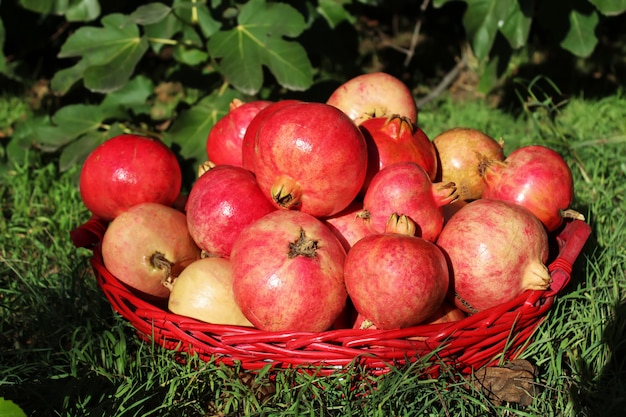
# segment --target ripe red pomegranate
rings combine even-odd
[[[193,185],[188,197],[186,208],[188,229],[195,242],[206,253],[217,256],[228,258],[234,242],[243,228],[276,209],[260,190],[253,174],[244,168],[231,165],[218,165],[201,175]]]
[[[252,119],[264,108],[272,103],[266,100],[258,100],[245,103],[238,99],[234,99],[230,105],[230,111],[223,117],[215,123],[208,135],[206,145],[206,149],[209,160],[217,165],[221,165],[225,164],[237,166],[242,166],[242,148],[245,133]]]
[[[405,214],[416,223],[418,231],[416,235],[430,241],[435,241],[443,226],[444,220],[444,215],[441,207],[456,200],[458,196],[454,183],[432,183],[424,169],[413,162],[404,162],[390,165],[380,170],[373,178],[364,197],[364,209],[369,214],[371,226],[380,233],[384,231],[390,215],[394,213]]]
[[[448,269],[444,255],[435,244],[413,235],[416,227],[407,216],[393,214],[384,233],[367,236],[355,243],[347,254],[344,266],[344,275],[347,291],[358,313],[378,329],[393,329],[413,326],[423,322],[434,314],[445,298],[449,283]]]
[[[485,188],[483,192],[483,197],[508,201],[521,205],[529,210],[540,219],[548,231],[554,231],[562,224],[564,216],[581,218],[580,214],[570,210],[566,214],[566,210],[571,205],[574,195],[573,180],[571,170],[560,154],[549,148],[538,145],[520,147],[514,151],[502,162],[495,162],[487,165],[483,178]]]
[[[346,303],[347,295],[343,278],[343,266],[345,258],[345,251],[335,235],[319,220],[309,214],[297,211],[278,210],[268,214],[244,229],[234,244],[231,254],[233,269],[233,290],[235,299],[245,316],[259,329],[267,331],[323,331],[329,329],[341,315]]]
[[[213,324],[247,326],[252,327],[251,323],[247,320],[234,300],[232,289],[232,266],[229,260],[217,257],[199,259],[189,264],[172,283],[167,284],[171,291],[168,301],[168,309],[174,313]]]
[[[485,168],[494,161],[504,161],[503,143],[497,141],[478,129],[472,128],[456,127],[443,132],[433,139],[433,143],[436,149],[439,160],[439,167],[436,181],[455,183],[461,200],[472,200],[481,198],[485,185],[482,178]]]
[[[187,265],[200,258],[200,251],[187,231],[186,215],[175,209],[158,203],[141,203],[130,208],[111,221],[102,239],[102,255],[104,264],[108,271],[119,280],[135,290],[143,297],[168,298],[170,291],[162,283],[173,277],[177,277]]]
[[[363,202],[357,199],[342,211],[332,216],[328,217],[323,220],[330,230],[334,232],[346,250],[347,252],[352,245],[365,236],[376,233],[370,224],[369,218],[369,214],[363,211]]]
[[[465,312],[474,313],[511,300],[528,289],[539,290],[547,289],[552,279],[545,264],[548,256],[548,243],[546,230],[538,219],[528,210],[514,203],[483,198],[469,203],[459,210],[448,222],[443,229],[436,243],[444,252],[448,258],[452,279],[453,291],[455,304]]]
[[[85,206],[95,215],[105,220],[111,220],[134,205],[146,202],[158,203],[169,206],[173,205],[179,196],[182,182],[182,173],[174,152],[160,141],[148,137],[130,134],[124,134],[112,138],[95,148],[88,156],[84,162],[80,176],[80,194]]]
[[[386,117],[396,114],[406,117],[413,123],[417,123],[417,108],[415,100],[411,92],[401,80],[389,74],[382,72],[374,72],[353,77],[341,85],[329,96],[326,103],[338,108],[348,115],[357,125],[372,117]]]
[[[258,128],[255,143],[254,167],[257,181],[261,189],[273,202],[277,208],[296,209],[317,217],[331,216],[346,208],[356,197],[364,181],[367,168],[367,147],[362,134],[355,124],[343,113],[335,107],[321,103],[303,102],[285,106],[271,113]]]
[[[254,160],[254,152],[256,136],[259,127],[265,120],[268,115],[285,106],[301,102],[301,101],[288,99],[274,102],[260,110],[250,122],[246,130],[242,143],[242,159],[241,163],[243,167],[253,172],[255,171],[253,166]]]
[[[433,144],[422,130],[405,117],[397,115],[387,117],[373,117],[362,122],[360,126],[368,145],[368,171],[363,189],[366,190],[372,178],[379,170],[388,165],[399,162],[414,162],[422,167],[433,181],[437,172],[437,155]]]

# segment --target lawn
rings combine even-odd
[[[527,85],[527,98],[508,108],[495,108],[484,99],[464,100],[441,99],[422,108],[419,124],[430,137],[452,126],[476,127],[495,137],[504,139],[506,153],[521,145],[540,144],[552,147],[564,156],[574,173],[576,198],[572,208],[584,214],[593,231],[576,264],[570,283],[560,295],[522,357],[537,366],[536,394],[530,406],[513,403],[494,404],[471,384],[471,377],[448,374],[436,379],[422,378],[418,364],[370,378],[362,369],[350,368],[350,375],[361,375],[363,384],[355,386],[341,374],[322,377],[294,371],[250,373],[190,357],[183,363],[175,360],[175,354],[139,340],[128,323],[114,312],[96,283],[89,265],[90,250],[73,248],[68,232],[89,218],[77,190],[78,166],[62,173],[49,155],[30,155],[30,162],[8,167],[1,180],[0,255],[0,396],[21,406],[28,416],[238,416],[242,415],[417,416],[622,416],[626,409],[626,229],[624,196],[626,184],[626,94],[620,93],[601,99],[572,98],[557,102],[550,99],[551,95]]]

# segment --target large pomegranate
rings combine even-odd
[[[343,276],[343,266],[345,258],[345,251],[335,235],[319,220],[309,214],[298,211],[277,210],[268,214],[250,225],[240,234],[233,247],[230,258],[233,266],[233,290],[235,299],[246,317],[259,329],[269,331],[321,331],[329,329],[342,313],[347,297]]]
[[[393,329],[413,326],[425,321],[435,313],[445,299],[449,283],[448,269],[444,255],[436,245],[421,238],[413,236],[415,226],[408,217],[393,214],[384,233],[367,236],[355,243],[347,254],[344,269],[344,274],[347,291],[359,315],[371,322],[377,329]]]
[[[243,228],[276,209],[260,190],[252,173],[244,168],[230,165],[218,165],[201,175],[193,185],[188,198],[186,208],[188,231],[200,248],[208,254],[228,258],[234,242]]]
[[[434,180],[437,172],[437,156],[434,146],[422,129],[412,123],[407,117],[396,115],[386,117],[373,117],[362,122],[360,126],[368,145],[368,171],[364,185],[365,191],[372,177],[382,168],[388,165],[399,162],[414,162],[421,166],[428,174],[431,180]]]
[[[485,186],[482,176],[487,166],[494,161],[504,161],[503,143],[497,141],[483,132],[475,128],[455,127],[441,133],[432,140],[436,149],[439,160],[438,174],[435,181],[455,182],[460,200],[472,200],[480,198]]]
[[[452,288],[456,305],[467,313],[474,313],[511,300],[527,289],[546,290],[552,279],[545,264],[548,256],[548,242],[546,230],[538,219],[528,210],[514,203],[483,198],[469,203],[460,209],[448,222],[443,229],[436,243],[444,252],[448,258],[452,279]]]
[[[417,108],[415,100],[411,92],[405,84],[399,79],[390,74],[382,72],[374,72],[353,77],[342,84],[329,96],[326,103],[340,109],[350,117],[357,125],[372,117],[386,117],[396,114],[406,117],[413,123],[417,123]]]
[[[272,103],[266,100],[257,100],[243,103],[240,99],[236,99],[231,102],[229,112],[214,124],[208,135],[206,145],[206,149],[209,160],[217,165],[227,164],[237,166],[242,166],[242,149],[244,136],[251,121],[261,110]]]
[[[185,215],[176,209],[156,203],[141,203],[130,208],[111,221],[103,237],[101,247],[104,264],[108,271],[120,281],[137,291],[141,296],[161,298],[168,298],[170,291],[162,283],[173,277],[177,277],[187,265],[200,258],[200,250],[188,233]]]
[[[143,136],[130,134],[124,134],[112,138],[95,148],[88,156],[83,165],[80,176],[80,194],[85,206],[95,215],[105,220],[111,220],[129,208],[140,203],[151,202],[171,206],[179,196],[182,182],[182,173],[176,156],[172,150],[158,140]]]
[[[257,130],[255,142],[254,168],[258,184],[265,195],[272,200],[276,207],[288,209],[296,209],[318,217],[330,216],[346,208],[356,197],[364,181],[367,168],[367,146],[362,134],[358,128],[343,112],[332,106],[321,103],[303,102],[285,106],[269,114]]]
[[[384,231],[390,215],[394,213],[404,214],[417,224],[417,231],[416,235],[430,241],[435,241],[443,226],[444,220],[444,214],[441,207],[457,199],[455,183],[433,183],[422,167],[412,162],[404,162],[390,165],[380,170],[373,178],[364,197],[364,209],[369,215],[371,226],[380,233]]]
[[[528,209],[543,222],[548,231],[553,231],[561,225],[566,211],[573,201],[574,191],[572,174],[569,167],[560,154],[549,148],[539,145],[533,145],[519,148],[509,154],[503,162],[494,162],[487,166],[483,177],[485,189],[482,197],[504,200],[516,203]],[[568,217],[574,213],[576,218],[579,214],[572,211],[568,211]]]

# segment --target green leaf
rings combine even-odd
[[[220,69],[228,81],[245,94],[254,95],[259,91],[263,83],[263,66],[268,67],[280,85],[291,90],[305,90],[312,85],[313,70],[304,48],[297,42],[284,40],[285,37],[295,38],[302,33],[306,26],[303,16],[294,8],[284,3],[267,3],[263,0],[251,0],[242,7],[238,19],[238,25],[231,30],[217,32],[208,42],[209,51],[214,58],[221,58]]]
[[[512,48],[517,49],[526,45],[530,30],[534,8],[535,0],[520,0],[512,5],[511,12],[500,29],[501,33],[505,36]]]
[[[148,98],[154,93],[154,85],[151,79],[141,75],[133,78],[122,88],[106,95],[102,102],[99,104],[104,114],[105,118],[123,118],[127,116],[126,111],[129,110],[136,114],[144,114],[150,112],[150,106],[147,102]]]
[[[565,37],[561,42],[561,46],[575,55],[584,58],[590,56],[597,44],[598,40],[595,34],[595,29],[599,20],[599,16],[595,10],[587,15],[572,9],[569,16],[570,27]]]
[[[448,3],[456,1],[461,1],[459,0],[435,0],[433,1],[433,5],[435,8],[439,8]]]
[[[468,2],[467,8],[463,18],[463,22],[469,38],[471,42],[474,53],[479,60],[487,58],[499,29],[503,26],[511,11],[517,2],[517,0],[474,0]]]
[[[228,113],[231,101],[238,96],[235,90],[229,88],[222,92],[217,90],[200,101],[194,106],[187,110],[182,111],[170,128],[164,135],[164,142],[170,146],[175,143],[180,146],[180,154],[186,158],[194,159],[198,162],[206,161],[206,141],[210,130],[216,122]]]
[[[64,147],[59,158],[59,169],[63,172],[78,164],[82,164],[89,154],[100,144],[106,140],[107,132],[95,131],[90,131],[80,136],[77,140],[75,140]]]
[[[140,6],[133,12],[132,12],[130,16],[135,23],[142,25],[148,25],[160,22],[168,16],[171,12],[171,8],[161,3],[149,3],[149,4]]]
[[[50,14],[61,15],[67,10],[68,4],[68,0],[20,0],[19,4],[26,9],[40,14]]]
[[[346,10],[344,6],[353,2],[350,0],[319,0],[317,10],[325,19],[331,28],[334,28],[343,21],[346,21],[353,25],[356,21],[356,18],[351,13]]]
[[[608,16],[613,16],[618,15],[626,11],[626,0],[589,0],[598,10],[601,14]]]
[[[168,40],[173,38],[175,34],[181,31],[183,27],[183,22],[173,14],[169,13],[162,21],[156,23],[144,26],[144,33],[149,39],[151,48],[157,53],[160,52],[164,45],[163,43],[156,41],[160,39]]]
[[[87,67],[87,60],[81,60],[73,66],[57,71],[54,75],[50,82],[51,88],[54,92],[60,95],[64,95],[71,87],[83,77],[84,72]]]
[[[81,21],[85,22],[94,20],[99,17],[101,12],[101,8],[98,0],[81,0],[71,5],[65,12],[65,16],[68,21]]]
[[[16,404],[13,401],[4,399],[3,397],[0,397],[0,417],[26,417],[25,412]]]
[[[221,23],[213,18],[208,7],[204,3],[188,0],[175,0],[172,7],[177,16],[185,23],[191,27],[199,26],[205,38],[209,38],[221,28]]]
[[[0,19],[0,73],[6,73],[7,70],[5,57],[3,53],[3,51],[5,40],[5,30],[4,25],[2,21],[2,19]]]
[[[92,105],[76,104],[63,107],[56,112],[52,118],[53,125],[40,127],[37,131],[38,143],[44,150],[53,151],[69,143],[81,135],[90,131],[98,129],[104,119],[104,112],[98,105]]]
[[[69,37],[63,45],[59,54],[60,58],[80,56],[84,58],[76,65],[80,68],[66,71],[65,76],[69,74],[74,77],[84,70],[85,86],[92,91],[103,92],[109,92],[120,88],[131,77],[137,63],[148,49],[148,43],[145,37],[140,37],[138,26],[127,17],[121,14],[111,14],[102,18],[103,28],[91,27],[82,27]],[[64,81],[61,85],[66,86],[68,82]]]

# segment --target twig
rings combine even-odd
[[[420,31],[423,20],[424,13],[429,4],[430,0],[424,0],[420,7],[420,14],[415,24],[413,32],[409,49],[405,51],[406,57],[403,65],[407,68],[414,55],[417,44]]]
[[[468,59],[466,54],[464,53],[460,61],[456,64],[454,68],[447,73],[439,83],[431,92],[421,99],[417,100],[417,107],[420,108],[429,102],[433,100],[443,93],[452,83],[457,78],[459,74],[465,67]]]

